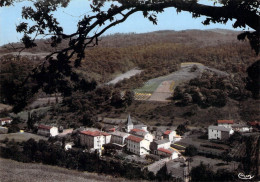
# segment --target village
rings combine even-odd
[[[179,135],[176,127],[163,127],[153,128],[137,121],[128,114],[127,118],[122,119],[116,118],[110,118],[98,117],[99,123],[103,123],[104,128],[90,128],[82,127],[75,129],[70,128],[64,129],[56,126],[41,124],[36,124],[37,131],[34,135],[30,133],[30,137],[38,136],[47,138],[54,140],[57,145],[63,146],[65,151],[77,149],[87,153],[96,153],[102,158],[106,158],[106,156],[111,156],[118,159],[126,159],[132,163],[140,164],[149,171],[155,174],[165,165],[168,171],[173,177],[182,181],[189,181],[190,164],[190,159],[192,155],[194,165],[200,162],[205,162],[214,160],[213,164],[220,164],[224,153],[227,153],[234,166],[238,166],[239,159],[245,155],[245,148],[240,147],[241,143],[231,147],[227,145],[227,141],[229,141],[233,135],[253,135],[259,131],[260,122],[248,122],[247,124],[237,123],[233,120],[218,120],[215,125],[210,125],[207,129],[193,130],[195,129],[187,130]],[[2,140],[13,133],[8,134],[8,126],[13,123],[11,118],[0,118],[1,123],[0,132],[0,139]],[[18,137],[29,134],[22,129],[20,132],[16,133]],[[189,154],[191,147],[196,149],[195,154]],[[216,160],[215,158],[221,158]]]

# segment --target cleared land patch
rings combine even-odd
[[[159,101],[169,101],[169,97],[171,97],[175,87],[180,84],[184,82],[186,82],[199,76],[206,70],[207,71],[213,72],[221,76],[228,76],[228,73],[212,68],[207,67],[200,63],[191,62],[187,62],[185,63],[181,63],[181,69],[177,71],[167,75],[152,79],[146,82],[143,87],[134,90],[135,94],[135,99],[138,100]],[[142,96],[145,94],[151,94],[151,96],[150,97],[146,96]],[[196,69],[192,70],[193,66],[196,66]]]

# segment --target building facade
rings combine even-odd
[[[153,154],[158,154],[158,150],[159,148],[163,148],[167,149],[170,148],[171,143],[169,139],[165,138],[167,139],[158,140],[151,142],[150,149]]]
[[[171,143],[174,143],[176,135],[176,131],[168,130],[166,130],[163,134],[163,138],[165,138],[169,139]]]
[[[126,138],[127,149],[128,151],[140,156],[143,155],[149,154],[150,148],[150,142],[140,137],[135,136],[131,135]]]
[[[229,138],[234,132],[231,128],[227,128],[222,126],[209,126],[208,129],[208,139],[214,139],[225,140]]]
[[[131,134],[145,139],[149,141],[150,142],[152,142],[154,138],[153,135],[148,132],[147,132],[144,130],[135,128],[131,130],[130,133]]]
[[[80,134],[80,142],[81,146],[84,146],[88,148],[89,149],[96,149],[101,150],[104,143],[105,144],[110,143],[111,139],[111,135],[107,133],[98,131],[92,131],[86,130],[88,131],[81,131]]]
[[[117,131],[110,133],[111,135],[111,143],[115,143],[121,145],[125,144],[126,143],[125,140],[130,134],[124,132]]]

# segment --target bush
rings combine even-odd
[[[187,146],[189,147],[186,147],[185,151],[185,155],[193,157],[191,156],[194,156],[198,154],[197,148],[195,146],[191,145]]]

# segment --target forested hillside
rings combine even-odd
[[[86,56],[82,62],[80,67],[74,69],[79,75],[89,81],[94,80],[98,83],[99,87],[93,91],[88,93],[80,91],[73,91],[72,95],[64,98],[63,106],[55,106],[43,120],[47,122],[51,120],[60,123],[73,126],[79,121],[85,125],[92,125],[97,115],[115,116],[119,117],[126,112],[131,112],[133,116],[137,117],[141,120],[150,122],[155,125],[165,124],[172,125],[179,124],[188,121],[192,124],[205,123],[212,123],[217,119],[236,119],[246,121],[258,119],[257,111],[258,101],[251,98],[251,94],[244,90],[246,83],[246,69],[254,62],[259,59],[251,49],[248,42],[239,42],[236,38],[238,32],[222,30],[202,31],[194,30],[176,32],[174,31],[166,31],[154,32],[143,34],[119,34],[102,37],[99,46],[85,50]],[[225,91],[231,93],[224,103],[220,102],[209,103],[203,104],[195,101],[181,106],[175,104],[175,100],[170,103],[154,103],[151,107],[151,103],[136,101],[132,102],[131,90],[140,87],[148,80],[159,76],[166,75],[179,69],[181,62],[198,62],[210,67],[226,72],[230,75],[225,82],[229,83]],[[2,56],[0,64],[1,73],[1,78],[8,81],[8,77],[13,74],[8,67],[12,64],[19,66],[26,72],[30,70],[36,62],[42,61],[37,57],[32,60],[33,64],[21,61],[6,61],[6,56]],[[128,71],[136,66],[144,71],[140,74],[135,76],[127,80],[124,80],[113,87],[100,86],[113,78],[118,74]],[[214,93],[211,89],[222,89],[215,85],[205,85],[203,80],[197,80],[196,84],[191,82],[189,85],[203,90],[202,94],[207,97],[207,93],[211,92]],[[26,50],[26,52],[39,53],[53,51],[44,44],[47,40],[39,40],[40,43],[38,47]],[[1,95],[1,102],[8,104],[14,104],[19,101],[8,100],[4,95]],[[191,94],[187,87],[187,83],[183,83],[181,90],[189,94]],[[128,95],[124,98],[120,98],[120,92],[128,90]],[[1,48],[0,53],[1,55],[10,53],[12,51]],[[19,82],[24,78],[24,74],[20,74],[15,76]],[[6,87],[2,81],[0,88],[2,92]],[[10,92],[9,98],[16,98],[14,93]],[[236,87],[241,90],[243,87],[243,92],[236,92]],[[246,107],[249,103],[254,107],[251,108]],[[214,80],[214,77],[210,77],[209,80]],[[207,119],[209,114],[213,117]],[[242,100],[241,95],[245,95]],[[33,97],[27,96],[33,100]]]

